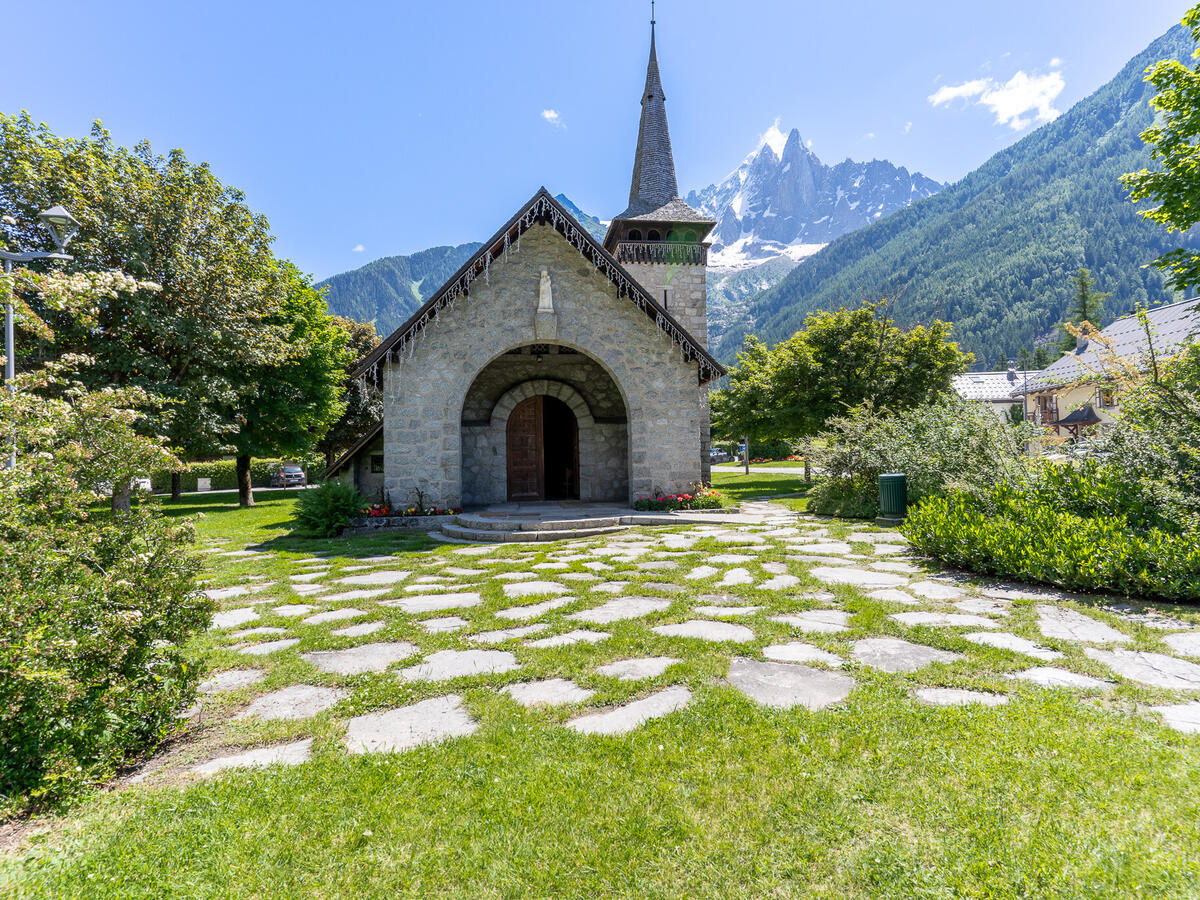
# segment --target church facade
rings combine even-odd
[[[679,199],[653,34],[628,208],[613,220],[603,243],[596,241],[543,187],[442,288],[362,362],[358,374],[380,387],[385,411],[380,426],[330,468],[329,475],[353,481],[368,498],[402,506],[415,502],[446,507],[477,507],[512,501],[571,500],[628,503],[638,496],[686,491],[709,478],[707,384],[724,371],[706,350],[706,237],[714,225]]]

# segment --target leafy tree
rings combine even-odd
[[[1151,158],[1162,166],[1154,172],[1145,168],[1122,177],[1133,201],[1150,200],[1159,205],[1140,211],[1143,217],[1166,227],[1169,232],[1186,232],[1200,222],[1200,64],[1190,67],[1177,58],[1162,59],[1148,70],[1145,80],[1158,91],[1150,103],[1161,116],[1140,135],[1151,150]],[[1200,284],[1200,251],[1180,247],[1159,255],[1153,264],[1167,274],[1168,285],[1184,292]],[[1196,5],[1184,16],[1182,23],[1191,33],[1193,41],[1200,42],[1200,5]],[[1200,58],[1200,47],[1193,51],[1192,58]]]
[[[333,315],[331,321],[347,333],[346,345],[350,362],[343,371],[343,400],[346,405],[345,412],[317,443],[317,449],[325,455],[326,465],[331,465],[339,455],[350,448],[381,420],[383,408],[380,392],[364,380],[351,377],[359,361],[378,346],[380,339],[373,323],[364,323]]]
[[[118,146],[98,122],[84,139],[60,138],[24,114],[0,117],[0,211],[17,221],[15,239],[25,248],[49,248],[49,239],[37,224],[36,213],[59,201],[69,207],[82,226],[70,249],[75,259],[67,271],[80,272],[120,269],[161,288],[116,292],[100,297],[91,317],[81,318],[32,294],[27,305],[46,326],[36,345],[23,341],[24,357],[42,359],[82,353],[78,377],[86,386],[127,385],[140,387],[157,400],[157,411],[139,426],[167,437],[185,458],[216,454],[235,426],[224,414],[236,401],[238,380],[246,369],[283,360],[287,338],[272,321],[279,298],[267,288],[274,269],[268,222],[248,209],[243,194],[222,184],[205,164],[192,164],[179,149],[161,157],[144,141],[131,149]],[[33,316],[22,316],[22,325],[32,327]]]
[[[1110,294],[1096,291],[1089,270],[1081,267],[1075,277],[1075,292],[1073,302],[1070,308],[1068,321],[1077,326],[1085,322],[1098,329],[1103,326],[1103,302]],[[1064,334],[1060,344],[1061,351],[1068,352],[1076,347],[1076,337],[1064,327],[1061,328]]]
[[[108,777],[116,768],[177,728],[177,711],[191,703],[201,670],[182,648],[189,636],[207,625],[213,604],[196,587],[200,561],[190,547],[195,537],[191,524],[166,518],[153,503],[115,514],[95,509],[96,485],[176,462],[159,441],[138,433],[146,393],[130,386],[92,391],[64,379],[65,366],[51,366],[17,375],[17,392],[0,391],[0,422],[16,449],[16,466],[0,468],[0,732],[0,803],[24,805],[59,800]]]
[[[866,402],[883,411],[907,409],[931,401],[948,391],[952,376],[964,371],[973,359],[950,341],[950,325],[939,321],[903,331],[887,316],[887,303],[867,303],[856,309],[814,313],[808,317],[805,328],[772,349],[751,336],[730,372],[728,386],[712,396],[714,431],[722,436],[748,435],[755,440],[810,437],[820,431],[828,420]]]
[[[348,333],[328,315],[322,293],[312,286],[311,280],[290,263],[281,262],[268,288],[281,298],[281,310],[267,321],[270,326],[281,330],[285,337],[286,355],[282,362],[260,363],[238,373],[238,400],[225,414],[238,424],[238,432],[229,438],[235,450],[240,505],[254,506],[249,467],[253,456],[299,455],[311,449],[325,432],[341,417],[347,407],[342,398],[344,373],[355,357],[347,347]]]

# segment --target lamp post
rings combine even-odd
[[[0,251],[0,258],[4,263],[5,276],[11,275],[13,262],[27,262],[44,259],[70,260],[74,258],[64,252],[66,246],[79,229],[79,223],[62,205],[56,205],[37,215],[49,232],[57,247],[57,252],[18,252]],[[15,348],[12,294],[9,290],[5,299],[5,381],[9,392],[15,392]],[[7,468],[15,468],[16,454],[14,445],[5,464]],[[15,224],[15,220],[6,218],[8,224]]]

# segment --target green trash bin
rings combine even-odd
[[[907,481],[905,473],[886,473],[879,476],[880,511],[876,521],[881,525],[897,525],[903,522],[907,512]]]

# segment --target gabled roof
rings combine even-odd
[[[543,186],[503,227],[484,244],[434,295],[360,363],[353,377],[378,374],[378,365],[396,359],[450,303],[461,297],[469,297],[471,284],[478,276],[487,279],[491,261],[505,258],[510,249],[518,246],[521,235],[537,224],[549,224],[592,265],[618,288],[618,295],[627,298],[676,343],[680,345],[685,361],[697,361],[699,382],[703,384],[724,375],[725,370],[682,325],[667,312],[546,190]]]
[[[1099,371],[1110,344],[1112,354],[1138,361],[1147,354],[1148,346],[1146,334],[1135,313],[1116,320],[1100,332],[1106,343],[1092,340],[1065,354],[1041,372],[1037,380],[1031,377],[1028,387],[1030,392],[1078,383]],[[1169,356],[1179,352],[1188,341],[1200,334],[1200,298],[1194,298],[1147,309],[1146,314],[1152,330],[1154,352],[1161,356]],[[1015,393],[1024,393],[1026,388],[1022,384]]]
[[[1041,375],[1041,370],[1011,370],[990,372],[969,372],[952,377],[952,387],[963,399],[996,402],[1011,401],[1014,389],[1022,388],[1027,378],[1031,381]]]
[[[383,425],[381,421],[370,430],[356,443],[333,463],[324,473],[323,479],[330,478],[343,468],[364,448],[376,439],[382,432]]]

